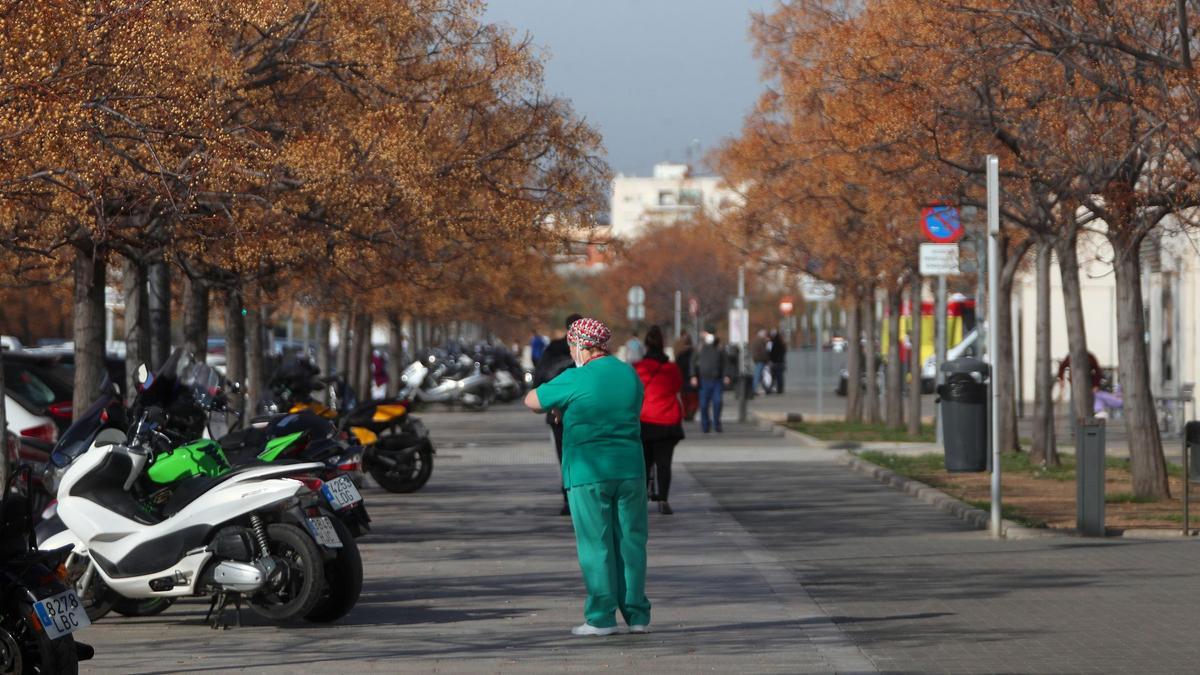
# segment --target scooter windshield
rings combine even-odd
[[[100,431],[107,427],[114,426],[122,429],[124,425],[124,412],[119,399],[111,393],[105,393],[75,420],[60,437],[50,455],[51,463],[60,468],[67,466],[88,449]],[[105,385],[104,390],[108,391],[112,388]]]

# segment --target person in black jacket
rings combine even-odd
[[[702,333],[702,345],[698,353],[694,354],[692,360],[692,385],[699,388],[700,396],[701,428],[703,433],[708,433],[712,427],[719,433],[723,431],[721,421],[723,386],[729,384],[730,378],[727,373],[724,354],[716,337],[714,329],[710,328]]]
[[[769,351],[771,377],[776,393],[784,394],[784,374],[786,369],[787,345],[784,335],[779,330],[773,330],[770,336]]]
[[[575,367],[567,341],[565,332],[563,336],[551,341],[545,348],[540,358],[535,365],[533,376],[533,384],[534,388],[552,380],[567,369]],[[550,426],[558,460],[561,467],[563,452],[562,448],[564,427],[561,419],[551,412],[546,414],[546,422]],[[571,515],[565,487],[562,488],[563,504],[559,515]],[[572,314],[566,320],[567,330],[576,321],[583,317],[578,314]]]

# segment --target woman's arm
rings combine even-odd
[[[537,389],[531,389],[524,398],[524,404],[535,413],[544,413],[545,411],[542,407],[537,393]]]

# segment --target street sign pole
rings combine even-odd
[[[946,360],[947,346],[947,283],[945,275],[937,275],[937,289],[935,301],[935,347],[937,368],[935,379],[936,385],[944,384],[944,376],[941,367]],[[938,445],[944,447],[944,436],[941,415],[940,406],[935,406],[935,416],[936,440]]]
[[[997,538],[1002,536],[1001,474],[999,433],[1001,421],[997,419],[1000,392],[996,386],[996,358],[997,348],[995,328],[998,324],[998,305],[995,300],[999,283],[998,267],[1000,226],[999,207],[999,181],[998,158],[993,155],[987,155],[987,179],[989,252],[988,277],[989,290],[988,315],[988,352],[991,356],[992,366],[991,383],[991,410],[988,416],[991,426],[992,464],[991,489],[991,535]]]
[[[817,336],[816,348],[817,350],[816,360],[817,372],[817,417],[818,421],[823,420],[824,410],[823,346],[823,315],[825,311],[825,303],[820,301],[817,305],[817,310],[815,320],[815,325]]]
[[[682,293],[680,290],[676,290],[674,296],[674,334],[676,340],[681,336],[682,324]]]
[[[749,391],[746,385],[748,336],[743,334],[739,343],[739,371],[737,377],[737,387],[740,394],[739,407],[739,423],[746,423],[748,416],[748,407]],[[748,313],[745,297],[745,270],[743,265],[738,267],[738,308]]]

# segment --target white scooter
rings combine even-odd
[[[298,500],[310,490],[302,480],[282,477],[322,468],[318,463],[250,467],[213,478],[191,478],[177,490],[188,492],[173,515],[161,520],[147,513],[129,491],[146,464],[153,459],[152,447],[161,410],[149,409],[129,438],[114,429],[101,432],[86,453],[76,459],[62,476],[58,491],[58,513],[67,529],[41,544],[43,549],[71,542],[92,559],[89,573],[98,573],[107,587],[130,599],[213,594],[214,627],[220,624],[224,608],[231,599],[239,609],[243,595],[254,612],[279,621],[311,615],[327,593],[324,559],[335,555],[327,550],[356,545],[351,537],[341,537],[329,516],[301,511]]]

